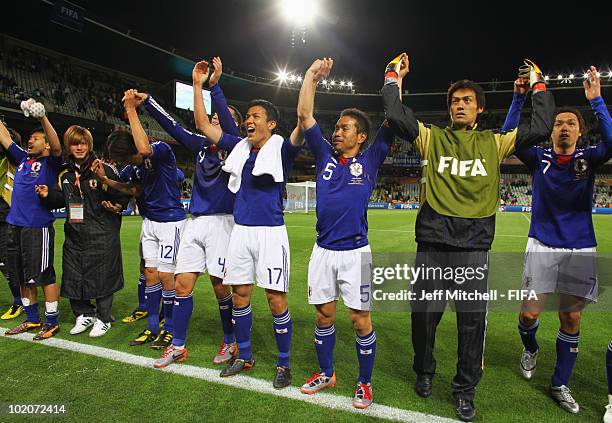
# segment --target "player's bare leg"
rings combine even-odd
[[[222,283],[224,279],[211,275],[210,279],[219,307],[220,316],[224,334],[224,338],[221,342],[217,353],[213,359],[213,364],[221,364],[228,361],[237,353],[237,349],[232,320],[232,311],[233,305],[231,289]]]
[[[253,287],[252,283],[242,285],[232,285],[233,297],[233,305],[232,316],[234,323],[234,328],[236,339],[238,346],[238,356],[234,356],[229,362],[226,368],[221,371],[220,376],[227,377],[232,376],[244,371],[251,369],[255,363],[251,349],[251,344],[250,333],[252,325],[252,312],[250,303]]]
[[[537,365],[537,358],[539,347],[536,338],[536,333],[539,326],[539,322],[538,317],[543,310],[547,299],[547,294],[537,294],[538,299],[525,300],[523,301],[520,314],[518,328],[524,347],[521,355],[520,364],[521,375],[527,380],[531,380],[535,373]]]
[[[367,408],[372,404],[373,400],[371,385],[371,377],[375,358],[376,346],[376,335],[373,329],[370,311],[358,310],[349,308],[349,315],[356,333],[356,347],[359,364],[359,378],[354,398],[353,406],[357,408]]]
[[[550,390],[552,396],[562,408],[571,413],[579,413],[579,406],[573,397],[568,386],[571,375],[577,358],[580,326],[581,312],[584,308],[586,304],[586,300],[582,298],[570,295],[560,294],[559,311],[560,328],[557,336],[556,345],[557,358],[554,372],[552,377]]]
[[[336,318],[336,311],[337,301],[333,301],[328,303],[315,305],[316,311],[315,346],[320,367],[320,371],[315,373],[304,383],[300,389],[301,393],[314,394],[326,388],[336,387],[336,377],[333,365],[333,354],[336,340],[336,336],[334,323]]]
[[[274,321],[273,325],[278,352],[277,367],[273,385],[277,389],[281,389],[291,384],[290,360],[290,353],[292,330],[292,322],[288,307],[287,297],[285,292],[266,289],[266,294],[270,310],[272,313]]]

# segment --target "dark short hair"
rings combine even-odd
[[[228,106],[236,116],[237,118],[237,123],[238,127],[241,127],[243,122],[243,117],[239,110],[234,106],[230,105],[229,105]]]
[[[275,106],[270,102],[266,100],[262,99],[255,99],[248,103],[247,110],[255,106],[259,106],[265,109],[267,116],[267,122],[274,121],[278,124],[280,120],[280,113],[276,106]]]
[[[348,116],[356,120],[357,126],[357,132],[366,134],[366,142],[369,137],[370,132],[371,128],[371,122],[369,118],[366,113],[356,108],[350,108],[342,110],[340,117]]]
[[[42,133],[44,136],[45,142],[47,143],[49,142],[47,138],[46,134],[43,128],[44,127],[37,127],[32,130],[29,135],[31,136],[36,133]]]
[[[563,113],[571,113],[575,115],[578,121],[579,125],[579,129],[583,137],[588,132],[588,128],[587,127],[584,119],[579,110],[573,107],[565,106],[558,108],[555,114],[555,119],[558,114]]]
[[[105,157],[118,163],[123,163],[127,161],[129,157],[138,153],[132,134],[130,132],[123,130],[115,130],[108,136],[105,151]]]
[[[470,80],[465,79],[453,83],[449,88],[447,94],[447,106],[450,110],[450,108],[452,97],[455,92],[460,89],[470,89],[474,91],[476,95],[476,101],[478,107],[485,108],[485,96],[484,91],[480,85],[475,82]]]

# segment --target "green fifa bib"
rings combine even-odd
[[[426,180],[426,196],[425,201],[439,214],[449,216],[467,218],[484,218],[495,214],[499,206],[499,191],[500,175],[498,146],[493,132],[489,130],[485,131],[442,129],[432,125],[427,155]]]
[[[6,156],[3,150],[0,154],[0,197],[10,206],[11,203],[12,189],[14,181],[15,168]]]

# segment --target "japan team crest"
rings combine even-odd
[[[582,159],[577,159],[574,164],[574,169],[576,173],[585,173],[588,168],[588,162],[584,159],[580,158]]]
[[[588,170],[588,163],[586,159],[581,158],[574,161],[574,170],[576,175],[576,179],[581,179],[585,177]]]
[[[361,163],[355,162],[356,163],[352,163],[349,167],[349,170],[352,176],[358,177],[362,175],[363,173],[363,167]]]

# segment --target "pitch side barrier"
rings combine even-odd
[[[419,204],[407,203],[368,202],[368,208],[371,209],[406,210],[415,210],[419,209]],[[531,212],[531,206],[499,206],[499,212]],[[52,210],[52,213],[55,218],[66,218],[66,208],[61,208]],[[612,214],[612,208],[592,208],[592,214]],[[188,210],[190,199],[182,199],[181,201],[185,209]],[[309,207],[311,210],[315,210],[316,204],[316,200],[309,200]],[[134,211],[130,208],[128,208],[121,213],[125,216],[131,215]],[[285,209],[287,206],[287,199],[284,202]],[[288,200],[292,202],[297,200]]]

